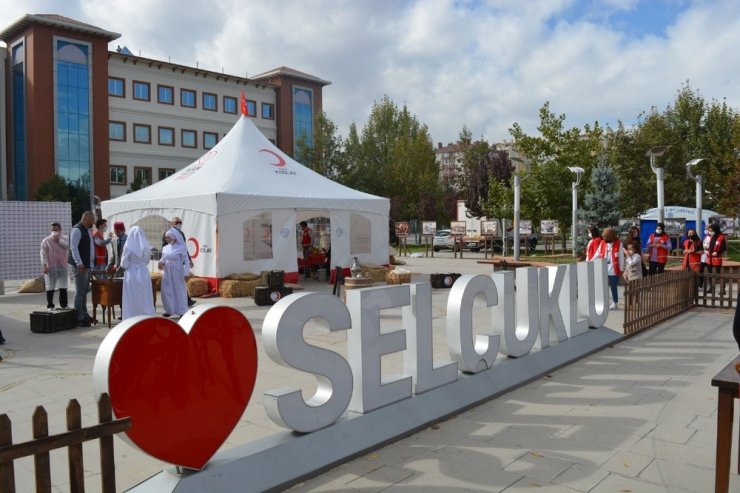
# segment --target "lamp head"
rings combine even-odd
[[[512,157],[510,158],[514,166],[514,173],[521,176],[522,178],[526,176],[529,172],[530,168],[529,164],[522,159],[517,157]]]
[[[693,159],[686,163],[687,175],[691,178],[696,180],[696,176],[692,173],[691,169],[692,167],[697,165],[701,162],[705,160],[705,158],[695,158],[697,159]]]
[[[571,166],[567,168],[568,170],[576,175],[576,180],[575,182],[577,186],[580,182],[582,177],[585,171],[582,167],[575,166]]]

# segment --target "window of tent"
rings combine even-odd
[[[273,258],[272,243],[272,214],[269,212],[264,212],[243,222],[243,260],[248,261],[269,259]]]
[[[350,213],[350,255],[363,254],[367,254],[371,253],[372,224],[370,220],[360,214],[354,213]]]

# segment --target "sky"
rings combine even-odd
[[[324,110],[344,136],[353,121],[362,129],[373,105],[387,95],[399,106],[405,105],[427,127],[434,142],[456,142],[463,126],[492,143],[512,139],[508,129],[517,121],[527,133],[537,134],[538,110],[549,100],[551,111],[566,115],[566,127],[578,127],[598,121],[602,126],[632,125],[653,106],[661,110],[673,102],[678,91],[687,83],[708,99],[726,100],[731,107],[740,109],[740,65],[737,54],[740,43],[740,1],[734,0],[225,0],[145,0],[112,2],[103,0],[0,0],[0,25],[6,26],[26,14],[57,13],[121,34],[109,47],[125,46],[138,55],[244,76],[253,76],[283,65],[332,81],[323,91]]]

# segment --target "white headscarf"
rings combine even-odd
[[[133,226],[129,232],[124,247],[124,252],[129,251],[136,257],[142,257],[146,254],[151,254],[151,246],[144,233],[139,226]]]
[[[165,235],[172,237],[175,241],[170,245],[173,253],[182,253],[186,256],[188,255],[187,248],[183,241],[183,236],[181,232],[174,228],[172,228],[167,231]]]

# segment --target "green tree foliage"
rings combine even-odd
[[[374,104],[367,123],[359,134],[354,123],[350,128],[345,147],[345,162],[340,182],[362,191],[389,198],[391,202],[390,216],[396,220],[437,218],[442,208],[443,187],[439,179],[439,172],[435,159],[433,143],[426,127],[405,106],[400,108],[386,95],[383,100]]]
[[[40,183],[34,194],[34,200],[41,201],[71,202],[72,224],[76,224],[83,212],[90,209],[90,190],[82,184],[90,181],[85,177],[75,182],[69,182],[57,174]]]
[[[593,168],[591,175],[591,187],[590,191],[586,193],[581,210],[581,216],[586,223],[590,225],[595,225],[602,229],[606,227],[617,227],[621,216],[619,206],[619,195],[616,176],[611,168],[606,163],[601,163]]]
[[[695,158],[707,159],[694,171],[703,175],[705,184],[704,207],[735,215],[739,204],[736,193],[728,193],[728,183],[740,184],[738,173],[738,158],[734,151],[740,143],[740,117],[735,109],[729,107],[725,101],[712,100],[708,102],[686,82],[678,92],[674,102],[661,112],[654,107],[640,116],[635,128],[627,129],[621,125],[608,135],[608,151],[609,161],[618,176],[620,191],[620,205],[623,215],[634,216],[642,211],[656,206],[656,178],[649,165],[649,159],[645,154],[647,150],[656,145],[671,145],[665,156],[656,158],[656,165],[665,169],[664,189],[666,205],[695,206],[694,183],[686,174],[685,163]]]
[[[514,139],[513,146],[516,152],[529,162],[531,170],[528,176],[522,181],[521,202],[522,219],[531,219],[536,226],[543,219],[554,219],[559,221],[561,225],[569,224],[571,215],[571,183],[574,175],[568,171],[568,166],[579,166],[585,169],[584,181],[588,182],[592,168],[597,157],[603,148],[603,130],[596,121],[593,126],[585,125],[583,129],[575,127],[566,130],[564,114],[556,115],[550,109],[548,101],[539,110],[540,122],[538,128],[540,136],[527,135],[517,122],[509,130]],[[505,195],[493,196],[489,192],[489,200],[486,206],[487,211],[504,210],[503,200],[509,200]]]
[[[315,116],[314,127],[313,144],[308,146],[305,136],[301,136],[297,144],[298,149],[297,160],[325,177],[335,180],[346,173],[346,167],[344,159],[343,142],[335,124],[328,117],[324,111]]]
[[[486,202],[490,196],[489,190],[492,182],[505,183],[509,181],[512,175],[513,167],[507,152],[492,149],[486,140],[482,138],[477,141],[473,142],[471,132],[464,126],[459,136],[463,154],[463,164],[460,176],[457,183],[470,215],[479,218],[485,216]]]

